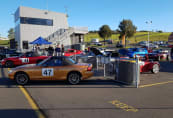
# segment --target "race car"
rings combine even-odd
[[[0,60],[1,60],[5,58],[11,57],[15,57],[21,55],[22,53],[15,51],[17,50],[9,49],[0,49]]]
[[[148,53],[147,49],[143,48],[130,48],[126,49],[120,49],[119,51],[120,55],[125,56],[129,56],[131,58],[135,58],[136,56],[137,55],[143,57],[147,54],[148,54]]]
[[[92,76],[93,74],[92,68],[92,64],[78,63],[77,63],[70,58],[69,57],[61,56],[51,56],[53,57],[49,57],[41,62],[37,64],[30,64],[17,67],[12,69],[8,71],[8,75],[11,80],[15,80],[17,84],[21,85],[25,85],[26,84],[31,80],[66,80],[71,84],[77,84],[82,80],[86,79]]]
[[[68,50],[64,52],[64,56],[72,56],[77,55],[83,53],[82,51],[73,49],[68,49]]]
[[[168,50],[164,50],[160,49],[158,50],[154,50],[150,53],[148,55],[150,60],[151,59],[156,60],[156,61],[165,60],[170,61],[171,59],[170,55]]]
[[[17,57],[12,57],[6,58],[1,61],[1,65],[4,67],[8,67],[10,68],[16,66],[28,64],[33,64],[38,63],[43,60],[49,57],[47,56],[42,56],[37,53],[33,52],[28,52],[26,53],[25,53]]]
[[[150,71],[155,74],[158,73],[160,69],[160,65],[158,61],[150,61],[148,58],[148,56],[146,59],[142,60],[139,61],[140,70],[141,74],[143,72],[150,72]]]

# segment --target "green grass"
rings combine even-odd
[[[151,32],[150,33],[150,41],[168,41],[168,38],[171,33],[170,32],[166,33],[168,32],[163,33]],[[147,41],[148,39],[148,32],[136,32],[134,36],[128,39],[126,39],[130,41],[130,43],[134,43],[142,41]],[[84,41],[87,42],[91,42],[92,37],[93,38],[98,38],[101,42],[103,39],[96,33],[89,33],[84,36]],[[118,38],[119,36],[119,34],[114,34],[108,39],[113,39],[113,42],[115,43],[120,40]]]
[[[9,45],[9,40],[0,40],[0,45],[7,46]]]

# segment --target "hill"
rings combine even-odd
[[[150,36],[150,41],[168,41],[168,38],[171,33],[169,32],[160,33],[156,32],[150,32],[149,38]],[[148,39],[148,32],[136,32],[134,36],[128,39],[126,39],[130,41],[130,43],[134,43],[142,41],[147,41]],[[89,33],[85,35],[84,40],[86,42],[90,42],[92,38],[99,38],[100,41],[104,40],[100,37],[99,37],[98,33]],[[113,39],[113,40],[115,43],[120,40],[118,38],[119,36],[119,34],[114,34],[108,39]]]

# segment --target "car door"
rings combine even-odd
[[[64,58],[60,57],[58,59],[57,57],[54,61],[54,79],[57,80],[65,80],[67,77],[67,75],[69,71],[70,67],[68,67],[68,65],[63,62],[65,61]]]
[[[30,60],[30,58],[26,55],[22,55],[24,56],[19,57],[19,62],[22,64],[20,65],[29,64]]]
[[[54,66],[55,68],[54,63],[54,59],[50,59],[48,58],[46,62],[40,65],[36,65],[38,66],[34,69],[33,75],[32,75],[34,79],[39,80],[53,80],[54,77],[55,79],[55,73]]]

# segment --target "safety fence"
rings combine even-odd
[[[108,77],[113,77],[113,80],[120,82],[124,84],[136,86],[138,89],[138,86],[140,82],[140,72],[139,61],[138,59],[134,59],[118,58],[113,58],[101,56],[97,56],[97,57],[84,58],[78,57],[76,59],[77,62],[90,63],[92,64],[94,69],[96,72],[102,70],[103,70],[102,75],[99,76]]]

